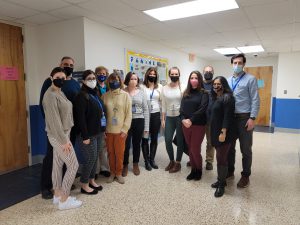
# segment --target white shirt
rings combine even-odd
[[[160,112],[161,104],[161,97],[162,87],[159,83],[158,88],[154,89],[155,90],[145,87],[147,86],[144,86],[144,90],[146,94],[149,107],[150,113],[155,113]]]
[[[165,115],[171,117],[179,116],[180,114],[179,109],[180,111],[180,107],[182,96],[182,90],[179,86],[174,88],[173,88],[168,85],[167,85],[162,88],[162,112],[167,114]]]

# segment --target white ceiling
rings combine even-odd
[[[0,0],[0,20],[9,21],[21,24],[41,25],[79,17],[86,17],[90,19],[124,31],[179,50],[188,53],[194,53],[199,57],[211,60],[225,59],[224,57],[213,51],[214,48],[227,47],[237,47],[247,45],[256,45],[261,44],[267,52],[258,54],[261,57],[277,55],[280,52],[287,52],[300,51],[300,0],[236,0],[240,8],[222,12],[169,21],[161,22],[150,17],[141,11],[154,8],[189,1],[187,0]]]

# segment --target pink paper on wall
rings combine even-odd
[[[0,66],[0,79],[3,80],[18,80],[19,78],[19,73],[17,68],[16,67],[12,67]]]

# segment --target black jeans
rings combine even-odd
[[[157,145],[158,141],[158,136],[160,129],[161,123],[160,116],[160,112],[156,112],[158,113],[151,113],[150,115],[150,119],[149,130],[151,143],[150,145],[152,146]],[[148,139],[144,138],[142,138],[142,143],[144,144],[148,144]]]
[[[130,127],[126,141],[125,148],[123,165],[127,165],[129,162],[129,151],[131,146],[131,142],[132,142],[133,150],[133,163],[138,163],[139,161],[141,149],[141,142],[144,131],[144,118],[135,118],[137,119],[132,119],[131,127]]]
[[[236,114],[234,119],[233,126],[234,138],[229,151],[228,156],[228,172],[230,173],[234,172],[235,168],[235,158],[236,150],[235,148],[236,144],[236,140],[239,139],[240,144],[240,148],[242,155],[242,163],[243,171],[241,172],[242,176],[244,176],[248,177],[251,175],[252,155],[253,132],[253,130],[247,132],[247,128],[245,126],[250,116],[250,114]]]

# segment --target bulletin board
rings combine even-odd
[[[167,79],[168,65],[168,59],[162,58],[155,56],[149,55],[144,53],[140,53],[129,50],[126,50],[126,71],[128,72],[130,71],[136,73],[140,79],[140,82],[142,82],[145,74],[148,68],[151,67],[156,67],[159,77],[160,83],[165,83]]]

